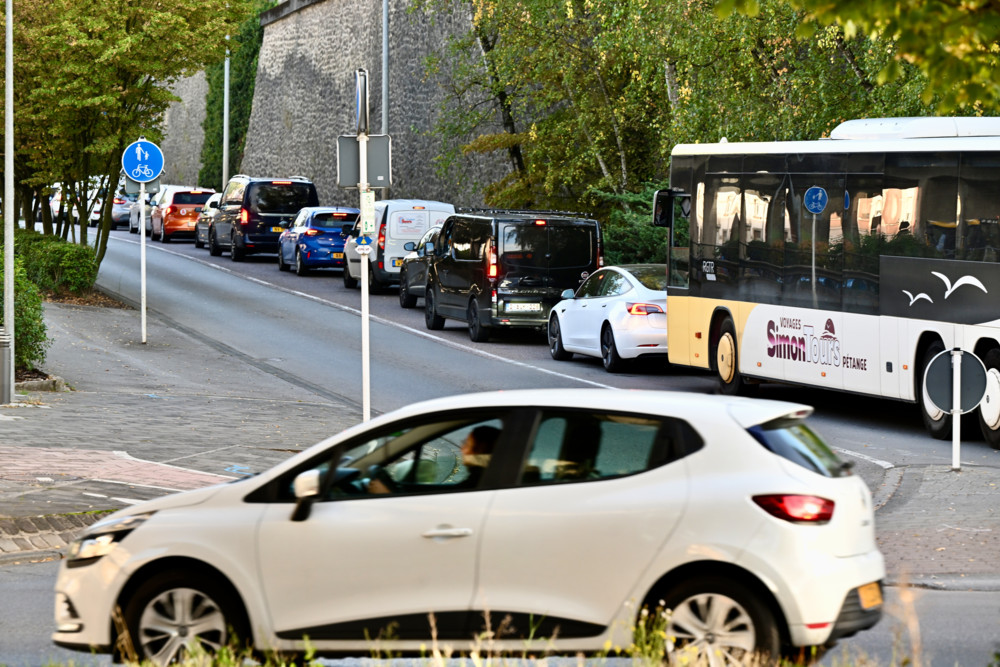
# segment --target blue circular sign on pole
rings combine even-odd
[[[127,147],[122,156],[122,167],[126,176],[134,181],[141,183],[148,183],[159,177],[163,170],[164,164],[164,158],[161,149],[153,143],[142,138]]]
[[[813,186],[806,190],[804,197],[804,205],[809,212],[815,214],[820,214],[825,208],[828,202],[828,193],[821,187]]]

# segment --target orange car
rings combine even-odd
[[[215,191],[211,189],[179,189],[166,193],[152,210],[151,221],[152,237],[164,243],[175,237],[195,238],[195,226],[203,206]]]

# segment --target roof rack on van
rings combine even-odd
[[[479,208],[481,207],[464,207],[455,209],[457,213],[478,213],[501,214],[534,215],[557,215],[561,216],[591,218],[590,214],[569,211],[549,210],[509,209]]]

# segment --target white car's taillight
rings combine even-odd
[[[766,512],[777,518],[794,523],[821,525],[827,523],[831,520],[835,505],[834,501],[814,496],[793,494],[755,495],[752,500]]]

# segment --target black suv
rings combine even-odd
[[[301,208],[320,205],[314,183],[302,177],[280,178],[264,178],[236,175],[229,180],[218,205],[219,212],[210,224],[208,232],[208,244],[211,256],[219,256],[225,250],[229,251],[233,261],[242,261],[247,254],[264,253],[277,253],[279,247],[278,238],[285,228],[282,223],[293,219]]]
[[[584,279],[603,265],[601,232],[598,221],[550,211],[462,211],[445,221],[429,256],[425,306],[425,322],[428,329],[442,329],[445,317],[466,321],[472,341],[487,341],[492,327],[524,327],[544,329],[552,306],[559,301],[564,290],[577,288]]]

